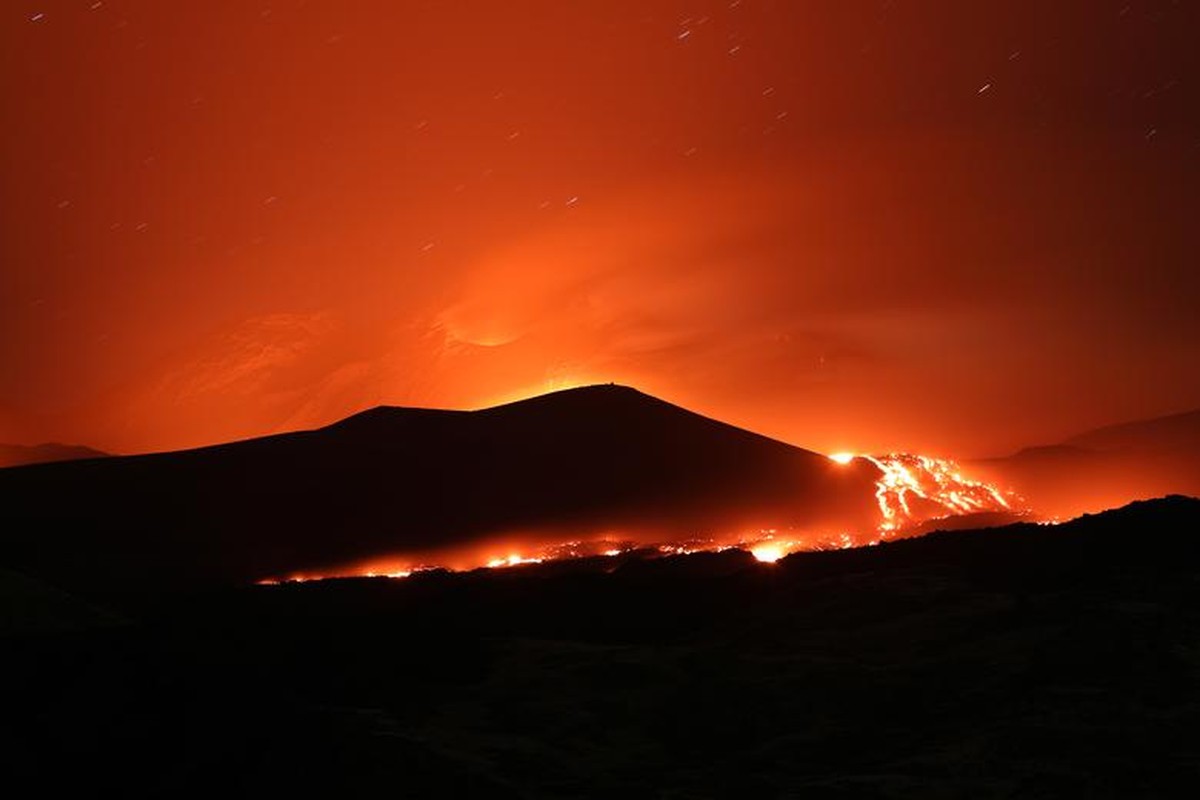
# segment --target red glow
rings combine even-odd
[[[376,404],[474,409],[578,384],[615,381],[732,424],[821,452],[942,452],[966,460],[1003,455],[1097,426],[1200,406],[1199,270],[1200,120],[1193,10],[1185,3],[1153,3],[1109,13],[1070,3],[840,3],[602,0],[426,3],[365,0],[247,3],[48,2],[0,16],[6,79],[0,292],[0,443],[74,442],[121,454],[190,447],[327,424]],[[1038,511],[1063,517],[1169,491],[1200,492],[1194,454],[1187,459],[980,466],[989,483],[1017,489]],[[933,462],[872,458],[888,477],[877,498],[887,536],[922,518],[1000,509],[1013,500]],[[486,553],[429,555],[430,562],[463,568],[538,557],[540,541]],[[789,532],[804,549],[842,533]]]
[[[377,403],[470,409],[578,383],[617,380],[706,414],[810,448],[998,454],[1096,425],[1195,406],[1200,398],[1200,318],[1193,310],[1200,160],[1188,4],[1107,14],[1058,3],[938,4],[647,2],[400,3],[375,1],[183,4],[130,0],[103,4],[52,2],[0,18],[0,47],[6,55],[3,274],[0,305],[0,442],[71,441],[125,453],[206,444],[330,422]]]

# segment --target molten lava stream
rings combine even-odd
[[[528,548],[484,544],[469,552],[430,556],[427,563],[406,563],[394,558],[323,574],[293,574],[284,578],[259,581],[264,584],[341,577],[375,577],[406,578],[417,572],[431,570],[468,571],[481,568],[502,569],[547,562],[600,556],[613,558],[636,550],[668,556],[739,549],[747,551],[762,563],[773,563],[794,552],[870,546],[885,540],[903,536],[906,531],[924,523],[959,515],[987,512],[1012,512],[1018,499],[989,484],[966,477],[953,461],[920,455],[897,453],[880,456],[834,453],[828,458],[844,466],[862,457],[879,469],[874,496],[880,512],[878,528],[862,532],[842,531],[810,531],[766,529],[718,538],[692,538],[647,546],[609,536],[593,540],[574,540]]]
[[[997,487],[964,476],[955,462],[926,456],[900,453],[883,456],[863,456],[881,470],[881,477],[877,480],[876,497],[882,517],[880,534],[889,534],[920,522],[962,514],[1013,511],[1012,504]]]

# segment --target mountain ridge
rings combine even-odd
[[[35,445],[0,444],[0,468],[18,467],[27,465],[62,461],[111,457],[112,454],[84,445],[66,444],[58,442],[46,442]]]
[[[486,537],[565,538],[613,530],[637,538],[747,524],[823,524],[832,520],[875,521],[874,466],[865,462],[843,467],[818,454],[713,420],[625,387],[599,386],[573,389],[472,412],[376,407],[321,428],[179,451],[20,468],[0,474],[0,560],[77,584],[242,581],[386,556],[475,543]]]
[[[1167,415],[1112,424],[1074,434],[1057,443],[1027,447],[1006,456],[974,460],[968,464],[991,481],[1011,489],[1024,496],[1037,511],[1062,518],[1109,508],[1132,501],[1171,494],[1200,495],[1200,409]]]

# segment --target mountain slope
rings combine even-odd
[[[1200,452],[1200,409],[1188,412],[1103,427],[1076,435],[1065,441],[1066,445],[1104,452],[1116,451],[1146,453],[1181,451]]]
[[[973,462],[970,466],[992,480],[1015,489],[1026,498],[1037,511],[1064,517],[1110,508],[1137,499],[1145,499],[1173,493],[1200,495],[1200,410],[1185,413],[1107,426],[1075,435],[1058,444],[1026,448],[1010,456]]]
[[[81,445],[69,445],[52,442],[36,445],[22,445],[0,444],[0,468],[38,463],[106,457],[110,454]]]
[[[280,435],[188,451],[26,467],[0,473],[0,558],[4,563],[75,586],[103,585],[118,581],[134,585],[246,582],[270,575],[317,569],[400,552],[420,552],[502,535],[563,538],[564,534],[615,531],[633,538],[703,531],[730,525],[866,524],[874,516],[874,468],[864,462],[842,468],[822,456],[708,419],[625,387],[599,386],[570,390],[472,413],[379,407],[318,430]]]

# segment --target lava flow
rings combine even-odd
[[[761,562],[772,563],[792,553],[868,546],[922,532],[931,523],[957,516],[982,513],[1026,513],[1018,498],[984,482],[964,476],[954,461],[920,455],[897,453],[880,456],[834,453],[828,457],[838,465],[847,465],[859,458],[869,461],[879,470],[874,496],[881,516],[876,528],[859,531],[841,530],[759,529],[712,537],[700,537],[648,545],[615,535],[589,540],[576,540],[527,548],[491,544],[439,558],[436,554],[421,562],[378,561],[323,574],[292,574],[285,578],[260,581],[265,584],[342,577],[376,577],[405,578],[417,572],[433,570],[459,571],[508,568],[531,564],[594,557],[614,557],[636,553],[644,557],[669,556],[740,549],[748,552]]]
[[[882,517],[879,527],[881,534],[890,534],[915,524],[945,517],[970,513],[1014,511],[1013,505],[997,487],[964,476],[953,461],[925,456],[900,453],[883,456],[862,456],[880,468],[881,476],[877,482],[876,497]]]

